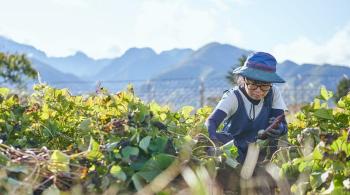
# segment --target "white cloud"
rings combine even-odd
[[[215,25],[215,21],[210,12],[204,10],[194,9],[190,8],[188,4],[184,3],[184,1],[177,1],[159,4],[159,3],[153,1],[144,3],[141,13],[139,13],[138,20],[134,26],[135,44],[141,44],[154,47],[159,50],[165,49],[166,46],[170,48],[175,46],[196,47],[200,46],[206,38],[210,36],[211,32]]]
[[[211,2],[213,2],[217,7],[227,11],[228,10],[234,6],[239,5],[247,6],[252,5],[254,0],[211,0]]]
[[[10,19],[3,21],[0,25],[0,34],[10,35],[16,41],[32,45],[44,51],[50,56],[57,56],[68,55],[78,50],[82,51],[95,58],[119,56],[130,47],[152,47],[158,52],[174,48],[191,48],[196,49],[207,43],[214,41],[236,45],[242,41],[243,35],[232,21],[232,7],[238,4],[243,0],[204,0],[199,3],[194,1],[180,0],[130,0],[126,1],[120,0],[106,0],[102,1],[92,0],[51,0],[47,1],[41,0],[30,2],[25,1],[23,6],[17,7],[21,0],[6,1],[4,12],[0,12],[0,17]]]
[[[3,27],[0,26],[0,36],[3,36],[7,38],[12,39],[11,35],[8,31],[8,30]]]
[[[240,42],[242,36],[238,29],[231,23],[227,17],[227,7],[223,0],[205,0],[200,6],[197,4],[192,4],[187,1],[181,0],[176,1],[165,1],[161,3],[158,1],[147,1],[142,5],[135,24],[133,25],[134,29],[133,34],[134,38],[133,42],[138,45],[149,46],[153,47],[158,51],[168,49],[175,47],[190,47],[195,49],[211,41],[216,41],[230,43],[235,43]]]
[[[56,5],[59,5],[65,7],[72,7],[77,8],[86,7],[87,5],[87,0],[49,0]]]
[[[281,44],[276,46],[272,49],[272,52],[280,62],[287,59],[294,61],[298,63],[311,63],[322,64],[326,63],[342,65],[350,66],[350,24],[349,24],[337,32],[328,40],[322,43],[317,43],[311,39],[306,37],[301,37],[291,42],[285,44]]]

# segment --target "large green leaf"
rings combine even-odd
[[[91,151],[100,151],[100,147],[99,143],[95,141],[91,136],[90,138],[90,142],[88,150]]]
[[[164,121],[167,117],[168,116],[164,113],[161,113],[159,116],[160,120]]]
[[[346,106],[345,101],[341,99],[340,99],[337,104],[338,107],[341,108],[345,108]]]
[[[99,151],[88,151],[86,154],[86,158],[90,160],[99,160],[103,158],[103,154]]]
[[[137,174],[142,177],[148,182],[149,182],[153,179],[165,169],[174,161],[175,157],[171,155],[165,154],[158,154],[147,161],[143,167]]]
[[[151,136],[147,136],[145,137],[140,141],[139,146],[139,147],[147,153],[148,153],[148,148],[150,144],[151,138]]]
[[[156,138],[151,140],[151,142],[149,146],[149,150],[154,151],[152,152],[158,153],[156,152],[160,153],[164,152],[165,149],[168,141],[168,138],[166,137],[158,137]]]
[[[131,156],[138,156],[139,154],[139,148],[130,146],[126,146],[126,147],[122,149],[122,153],[123,157],[126,161],[129,161]]]
[[[313,159],[318,160],[322,160],[323,157],[319,147],[316,147],[313,152],[312,155],[313,155]]]
[[[316,110],[314,113],[315,116],[320,118],[332,120],[334,119],[333,116],[332,112],[334,112],[330,109],[321,108],[321,109]]]
[[[49,170],[54,173],[63,172],[67,172],[69,171],[69,167],[70,157],[62,152],[58,150],[54,150],[50,158],[50,161],[48,167]]]
[[[315,189],[319,187],[321,185],[322,185],[323,182],[321,178],[322,173],[318,172],[314,172],[316,173],[312,173],[310,176],[310,184],[313,189]]]
[[[78,127],[78,129],[82,131],[88,132],[92,129],[91,128],[90,129],[91,119],[86,119],[82,121]]]
[[[328,90],[324,87],[321,87],[320,91],[320,95],[321,99],[326,100],[324,101],[328,101],[332,96],[333,98],[333,92],[329,91],[326,91]]]
[[[122,168],[118,165],[114,165],[110,170],[111,175],[116,178],[121,179],[119,180],[125,181],[127,178],[126,174],[123,172]]]
[[[90,142],[89,146],[88,151],[86,154],[86,157],[90,160],[102,159],[103,157],[103,155],[100,150],[100,146],[98,142],[96,142],[91,136],[90,138]]]

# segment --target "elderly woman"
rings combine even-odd
[[[238,75],[238,82],[239,86],[233,88],[225,93],[213,112],[208,118],[206,122],[210,138],[215,142],[225,143],[229,141],[233,140],[235,145],[238,149],[239,153],[238,162],[243,163],[247,152],[248,144],[254,142],[258,139],[258,133],[267,128],[275,118],[283,114],[287,109],[280,92],[277,87],[273,86],[273,83],[284,83],[285,81],[276,74],[276,59],[270,54],[263,52],[255,52],[248,56],[243,66],[234,70],[233,73]],[[281,121],[276,128],[270,129],[263,134],[268,136],[266,138],[273,140],[287,133],[287,126],[285,118]],[[217,128],[225,120],[223,131],[218,133]]]

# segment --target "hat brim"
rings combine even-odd
[[[238,74],[253,80],[255,80],[272,83],[285,83],[285,81],[279,76],[274,72],[268,72],[251,68],[247,67],[238,67],[240,68],[236,68],[233,72],[234,74]]]

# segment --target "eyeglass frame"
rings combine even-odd
[[[266,92],[270,90],[272,86],[272,84],[271,83],[267,84],[257,84],[256,81],[247,79],[248,78],[244,78],[244,83],[248,86],[246,87],[250,90],[255,90],[259,88],[261,89],[259,90]],[[269,87],[265,89],[264,89],[261,87]],[[252,86],[256,86],[252,88],[251,88]],[[260,82],[263,83],[265,82]],[[259,82],[258,80],[257,82]],[[250,82],[252,83],[249,83]]]

